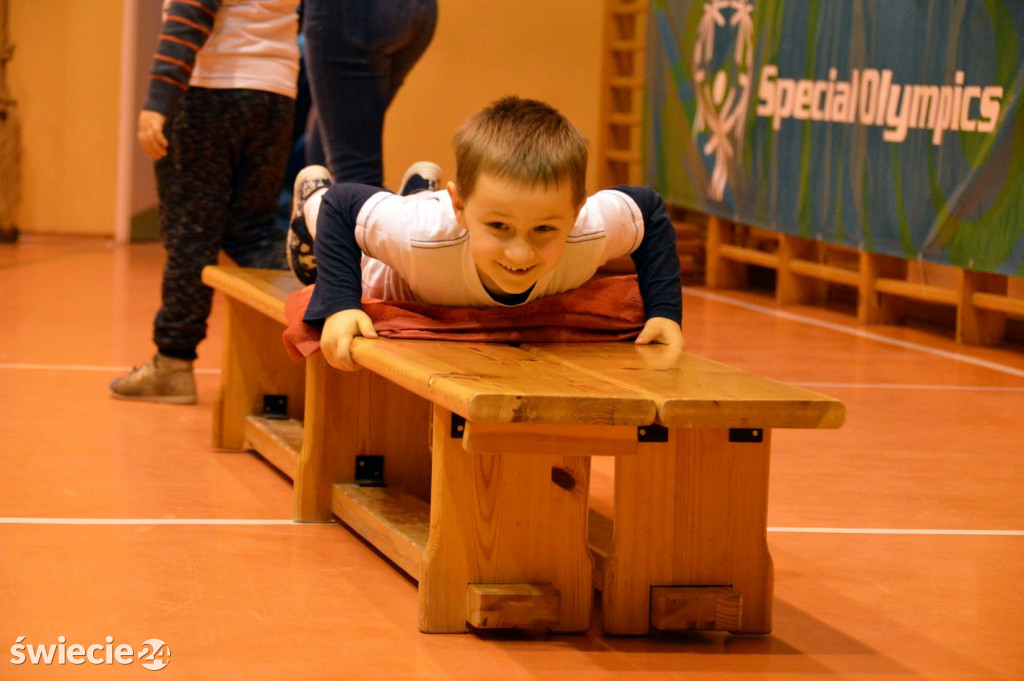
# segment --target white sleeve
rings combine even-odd
[[[589,197],[585,203],[574,229],[569,238],[570,243],[603,238],[602,263],[631,253],[639,247],[644,235],[644,224],[641,210],[632,198],[623,192],[612,190],[603,190]]]
[[[421,192],[405,198],[385,191],[375,194],[362,206],[357,217],[355,235],[358,244],[363,253],[391,267],[405,280],[415,281],[417,260],[414,256],[416,251],[456,237],[461,230],[457,223],[447,191]]]

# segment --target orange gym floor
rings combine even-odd
[[[774,432],[768,538],[775,565],[774,632],[761,638],[705,633],[615,639],[600,634],[600,607],[587,635],[494,634],[428,635],[417,632],[416,585],[341,525],[293,525],[290,483],[254,454],[211,449],[211,406],[219,380],[222,310],[217,301],[197,365],[200,405],[188,407],[122,402],[107,397],[107,382],[151,355],[151,322],[157,306],[163,254],[160,245],[117,246],[103,240],[30,237],[0,248],[0,679],[147,679],[142,664],[12,664],[14,645],[57,645],[132,645],[159,638],[171,652],[157,678],[197,680],[526,679],[720,679],[1024,680],[1024,347],[958,347],[944,330],[859,326],[849,311],[807,307],[776,308],[765,294],[686,288],[684,329],[689,351],[840,398],[847,406],[847,422],[840,430]],[[611,461],[594,459],[593,504],[606,509],[611,502]]]

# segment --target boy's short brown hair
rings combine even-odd
[[[471,117],[458,129],[453,141],[456,159],[456,184],[464,200],[472,195],[476,180],[482,173],[528,186],[554,186],[566,181],[570,183],[574,205],[580,205],[586,197],[586,171],[588,152],[586,138],[565,116],[544,102],[510,96],[496,101]]]

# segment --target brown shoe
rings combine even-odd
[[[196,404],[197,400],[192,361],[168,357],[157,352],[151,361],[138,368],[134,368],[132,372],[111,382],[109,387],[110,395],[117,399],[145,401],[174,404]]]

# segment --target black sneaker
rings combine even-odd
[[[424,191],[436,191],[442,188],[442,169],[437,165],[431,162],[421,161],[410,166],[404,175],[398,193],[399,195],[407,196]]]
[[[306,200],[318,190],[329,187],[334,183],[328,168],[317,165],[304,167],[297,175],[293,187],[292,207],[287,241],[286,254],[289,267],[302,283],[308,285],[314,283],[316,278],[316,261],[313,249],[315,226],[312,231],[307,227],[303,210]]]

